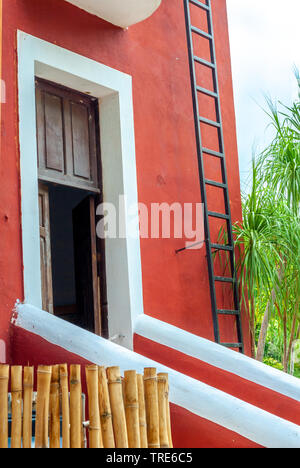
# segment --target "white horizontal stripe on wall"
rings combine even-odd
[[[176,350],[180,352],[243,378],[298,401],[300,401],[300,380],[261,363],[242,354],[231,350],[220,345],[153,318],[146,315],[140,315],[135,322],[134,332],[139,335],[160,344]]]

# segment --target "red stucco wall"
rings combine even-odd
[[[132,75],[133,83],[139,201],[149,204],[153,202],[173,202],[188,203],[201,201],[195,143],[194,126],[183,5],[182,0],[163,0],[161,8],[150,19],[125,31],[102,21],[61,0],[3,0],[4,25],[3,36],[3,75],[7,88],[7,102],[3,107],[0,177],[0,339],[7,341],[9,357],[9,321],[16,298],[23,300],[20,195],[20,183],[18,138],[16,33],[18,29]],[[205,250],[185,252],[175,256],[175,250],[182,247],[182,240],[141,240],[141,248],[145,313],[209,339],[213,339],[213,332]],[[241,219],[240,190],[227,21],[225,0],[212,0],[216,40],[216,47],[227,159],[233,221]],[[221,328],[222,341],[237,341],[231,319],[224,319]],[[248,330],[245,325],[246,348],[248,352]],[[216,172],[215,168],[211,166],[209,171]]]

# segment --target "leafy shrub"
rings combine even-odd
[[[270,357],[266,357],[268,358],[264,358],[264,364],[282,371],[283,369],[283,364],[278,361]]]

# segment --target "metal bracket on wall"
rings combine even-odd
[[[211,4],[211,0],[205,0],[201,2],[197,0],[183,0],[185,15],[191,80],[198,162],[202,201],[204,205],[204,216],[206,245],[210,291],[215,341],[229,348],[235,348],[244,353],[242,330],[239,297],[235,266],[234,245],[228,184],[225,154],[218,79]],[[233,343],[227,343],[221,342],[219,316],[234,316],[236,320],[237,342]],[[218,307],[216,289],[216,283],[232,284],[233,302],[234,306],[233,310],[222,310]],[[207,186],[218,187],[224,194],[225,213],[220,213],[209,210],[207,200]],[[204,154],[212,158],[217,158],[221,165],[222,183],[206,179],[204,168]],[[230,277],[216,276],[214,272],[214,256],[216,252],[228,252],[231,273]],[[211,219],[219,219],[225,221],[227,229],[227,241],[225,246],[211,241]],[[215,103],[216,118],[215,122],[200,115],[198,97],[199,93],[213,99]],[[203,146],[201,124],[215,128],[218,135],[218,151]],[[213,89],[207,89],[198,85],[196,75],[196,64],[210,70],[212,74]],[[210,54],[209,61],[194,54],[193,34],[208,41]],[[191,23],[191,5],[202,10],[206,14],[207,30],[203,31]],[[186,249],[180,249],[178,252]]]

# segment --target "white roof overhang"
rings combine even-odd
[[[160,5],[162,0],[65,0],[70,3],[119,27],[124,28],[140,22],[148,18],[157,10]]]

